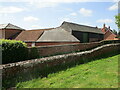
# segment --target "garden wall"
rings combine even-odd
[[[15,84],[13,83],[15,82],[19,82],[23,80],[21,79],[27,80],[31,79],[36,75],[41,76],[41,72],[39,71],[43,70],[45,74],[46,73],[48,73],[43,69],[47,67],[48,68],[55,66],[59,66],[63,64],[72,63],[77,63],[75,62],[83,63],[87,62],[98,57],[101,57],[106,55],[104,54],[115,53],[116,51],[119,52],[120,48],[120,44],[106,44],[108,45],[104,45],[93,49],[88,51],[73,53],[61,55],[54,56],[48,57],[37,59],[36,59],[25,61],[14,63],[2,65],[0,65],[0,69],[2,69],[3,82],[3,86],[6,87],[6,86],[10,87],[9,85]],[[37,75],[36,73],[37,71]],[[12,84],[11,82],[12,80]]]
[[[34,48],[30,48],[31,47],[28,48],[29,52],[30,53],[34,51],[31,49],[34,49],[35,51],[35,48],[38,53],[37,52],[38,56],[38,57],[47,56],[55,55],[68,53],[80,51],[83,51],[92,49],[102,45],[116,43],[120,43],[120,40],[109,40],[107,41],[95,42],[87,43],[73,44],[60,45],[56,45],[52,46],[54,45],[50,46],[38,46]],[[31,54],[27,54],[29,55]]]
[[[92,43],[87,43],[73,44],[61,45],[47,46],[42,46],[36,47],[37,52],[38,50],[39,56],[48,56],[58,54],[66,53],[80,51],[87,50],[93,48],[94,48],[101,45],[101,43],[99,42],[94,42]],[[34,48],[28,48],[30,53],[31,51],[32,53],[32,49]]]

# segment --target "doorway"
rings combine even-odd
[[[89,42],[89,40],[88,33],[83,33],[83,43],[85,43]]]

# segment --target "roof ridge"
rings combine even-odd
[[[56,29],[54,28],[46,28],[42,29],[31,29],[26,31],[32,31],[43,30],[47,30]]]
[[[8,27],[7,26],[11,23],[7,23],[7,24],[4,28],[4,29]]]
[[[108,33],[106,32],[110,31],[112,34],[117,35],[112,32],[114,31],[109,30],[108,30],[104,33]]]
[[[95,27],[90,26],[86,25],[83,25],[71,22],[68,22],[64,21],[63,23],[73,24],[76,25],[88,27],[93,28],[97,28]]]
[[[0,25],[4,25],[3,29],[8,29],[6,28],[12,27],[16,28],[20,30],[26,30],[20,27],[10,23],[5,23],[7,24],[0,24]],[[10,26],[9,27],[9,25],[10,25]]]

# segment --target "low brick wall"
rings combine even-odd
[[[25,61],[14,63],[2,65],[0,65],[0,69],[2,69],[3,85],[4,86],[6,86],[5,82],[10,82],[12,80],[13,82],[12,83],[16,81],[16,77],[19,82],[23,77],[26,78],[34,76],[34,74],[37,74],[33,72],[35,72],[35,71],[39,72],[41,70],[45,67],[49,67],[48,68],[58,65],[60,65],[66,63],[75,62],[79,61],[80,62],[86,62],[83,60],[87,60],[95,58],[105,54],[108,53],[112,52],[113,53],[120,50],[120,44],[106,44],[108,45],[104,45],[88,51],[73,53],[61,55],[54,56],[48,57],[37,59],[36,59]]]
[[[42,46],[36,47],[37,50],[39,54],[39,56],[46,56],[58,54],[65,53],[69,52],[67,53],[71,52],[80,51],[89,49],[94,48],[101,45],[101,43],[99,42],[93,42],[91,43],[87,43],[73,44],[61,45],[47,46]],[[32,48],[28,48],[29,50],[30,53],[32,49]]]

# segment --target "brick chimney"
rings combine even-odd
[[[109,25],[108,30],[110,30],[110,26]]]
[[[104,34],[106,31],[106,26],[104,22],[103,27],[102,29],[101,29]]]
[[[104,22],[103,27],[104,29],[106,26]]]

